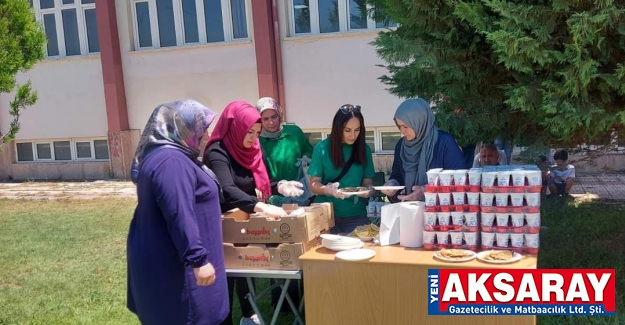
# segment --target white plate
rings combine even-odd
[[[440,260],[447,262],[464,262],[473,260],[476,256],[476,253],[472,251],[468,250],[459,250],[465,252],[472,255],[462,258],[449,258],[439,255],[439,251],[434,252],[434,257]]]
[[[391,191],[396,190],[394,191],[405,189],[405,186],[374,186],[374,189],[377,190],[383,191],[388,190],[386,191]]]
[[[364,242],[360,241],[359,240],[359,244],[346,246],[329,246],[323,245],[324,247],[333,251],[339,252],[344,251],[352,250],[357,249],[364,247]]]
[[[367,190],[363,191],[353,192],[344,192],[342,191],[340,192],[348,196],[359,195],[363,195],[369,193],[369,191]]]
[[[491,250],[487,250],[489,251],[484,251],[477,254],[477,259],[486,263],[495,264],[506,264],[516,262],[520,260],[521,260],[522,256],[521,254],[515,252],[513,253],[513,257],[509,260],[504,261],[502,260],[490,260],[483,258],[491,252]]]
[[[331,242],[336,242],[342,244],[354,244],[358,243],[358,238],[353,237],[345,236],[330,234],[324,234],[320,235],[321,238]]]
[[[373,250],[369,249],[351,249],[353,250],[348,250],[342,251],[336,254],[335,256],[340,259],[348,261],[360,261],[367,260],[375,256],[376,254],[377,253]]]

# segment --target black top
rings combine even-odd
[[[254,213],[254,208],[258,201],[255,190],[256,188],[252,171],[245,168],[228,154],[225,146],[222,141],[217,141],[209,146],[204,155],[204,162],[216,175],[222,187],[223,193],[223,197],[221,201],[221,213],[237,208],[247,213]],[[277,182],[272,181],[271,184],[273,195],[276,192]]]

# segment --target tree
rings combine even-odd
[[[30,7],[29,0],[0,0],[0,92],[5,93],[15,92],[15,97],[10,103],[10,114],[13,118],[8,131],[3,133],[0,129],[0,150],[4,143],[8,143],[14,139],[20,127],[19,120],[21,111],[34,104],[37,100],[37,94],[29,81],[21,85],[17,83],[16,78],[18,73],[27,71],[44,58],[44,48],[46,41],[45,34],[40,24],[36,22],[34,14]]]
[[[421,97],[435,102],[437,123],[456,137],[461,145],[502,137],[521,145],[570,147],[582,143],[599,143],[609,145],[616,136],[624,136],[625,114],[625,13],[623,3],[609,0],[464,0],[366,0],[377,9],[372,13],[376,19],[390,19],[400,24],[396,30],[381,32],[373,43],[379,56],[385,61],[389,73],[379,79],[389,86],[392,93],[401,97]]]

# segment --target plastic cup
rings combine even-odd
[[[482,174],[481,170],[477,169],[472,169],[468,171],[469,185],[474,186],[479,186],[481,183],[481,178]]]
[[[463,233],[459,231],[452,231],[451,233],[450,231],[451,242],[451,246],[454,248],[460,248],[462,245],[463,237]]]
[[[465,192],[454,192],[452,193],[454,205],[464,205],[465,203]]]
[[[480,205],[480,193],[478,192],[468,192],[466,193],[467,197],[467,202],[469,205],[478,206]]]
[[[454,180],[454,184],[460,186],[466,185],[467,178],[467,174],[468,170],[456,170],[453,174]]]
[[[525,197],[527,202],[527,205],[531,207],[539,207],[540,205],[540,193],[525,193]]]
[[[498,182],[498,186],[502,187],[506,187],[510,186],[510,181],[511,171],[501,171],[497,173]]]
[[[495,193],[496,205],[496,206],[501,207],[503,207],[508,206],[508,202],[509,194],[507,193]]]
[[[450,220],[451,219],[450,214],[449,212],[441,212],[437,213],[438,222],[439,226],[439,230],[443,231],[447,231],[449,230]]]
[[[477,246],[477,232],[464,232],[463,235],[465,243],[468,247],[470,249],[475,249]]]
[[[539,234],[524,234],[525,240],[525,245],[527,249],[530,254],[536,254],[538,253],[539,245]]]
[[[470,229],[475,229],[470,231],[477,231],[478,226],[478,222],[477,213],[475,212],[465,212],[464,215],[464,221],[466,226]]]
[[[438,176],[440,183],[441,186],[450,186],[451,184],[453,173],[452,171],[443,171],[439,173]]]
[[[433,212],[424,212],[424,225],[425,229],[431,231],[435,230],[436,225],[438,216],[437,217],[437,213]]]
[[[428,231],[424,231],[423,234],[423,248],[427,250],[434,249],[435,249],[435,241],[437,233],[436,232]]]
[[[533,233],[539,233],[541,225],[540,214],[538,213],[529,213],[524,215],[527,222],[528,228],[528,232]]]
[[[510,246],[514,248],[523,248],[524,244],[524,234],[522,233],[514,233],[510,234]]]
[[[494,223],[496,217],[496,214],[494,213],[490,213],[482,212],[481,215],[481,225],[483,228],[486,227],[491,227],[495,224]]]
[[[442,206],[447,206],[451,205],[451,193],[438,193],[439,203]]]
[[[440,171],[438,169],[434,169],[426,172],[428,180],[428,185],[433,186],[437,186],[438,184],[438,176]]]
[[[497,247],[509,247],[509,243],[510,235],[509,233],[497,233],[496,236]]]
[[[540,214],[538,213],[529,213],[524,215],[527,221],[528,226],[531,227],[540,227],[541,225]]]
[[[525,221],[523,213],[511,213],[510,216],[510,218],[512,222],[512,226],[516,228],[522,228],[524,225],[524,221]]]
[[[542,185],[542,172],[539,170],[526,170],[525,173],[528,183],[529,186],[538,186]]]
[[[370,202],[367,206],[367,216],[370,217],[375,217],[376,215],[376,204],[375,206],[374,202]]]
[[[513,186],[518,187],[525,186],[526,172],[527,171],[521,170],[516,170],[511,173],[512,183]]]
[[[451,212],[451,216],[453,228],[457,230],[461,230],[464,225],[464,212]]]
[[[497,172],[482,172],[481,178],[481,182],[482,186],[491,187],[495,185],[495,180],[497,176]]]
[[[505,228],[509,226],[509,214],[505,213],[503,214],[496,214],[497,226],[499,227],[503,227]]]
[[[512,204],[512,206],[523,206],[524,198],[524,193],[510,193],[511,200]]]
[[[449,232],[445,231],[438,231],[440,232],[436,232],[436,234],[437,242],[439,246],[445,247],[449,245]]]
[[[384,202],[377,202],[376,207],[376,214],[377,216],[381,216],[382,207],[388,203]]]
[[[481,206],[484,206],[489,207],[493,206],[493,201],[495,194],[493,193],[482,193],[480,194],[481,200]]]
[[[431,193],[425,192],[427,193],[424,193],[425,198],[425,202],[426,206],[431,207],[433,207],[437,205],[437,193]]]
[[[486,248],[492,248],[494,245],[495,237],[495,233],[482,232],[481,235],[481,244],[483,249]]]

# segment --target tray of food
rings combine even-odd
[[[491,250],[489,251],[484,251],[477,254],[477,259],[486,263],[499,264],[503,264],[512,263],[521,260],[522,255],[511,250]]]
[[[364,187],[348,187],[344,188],[340,188],[339,191],[350,196],[353,195],[360,195],[369,193],[370,190],[368,188]]]
[[[362,239],[360,240],[364,241],[371,241],[379,235],[379,227],[378,227],[374,224],[370,224],[368,225],[364,225],[356,227],[357,228],[346,236]]]
[[[441,250],[434,252],[434,258],[447,262],[464,262],[473,260],[476,256],[475,252],[469,250],[459,249],[441,249]]]

